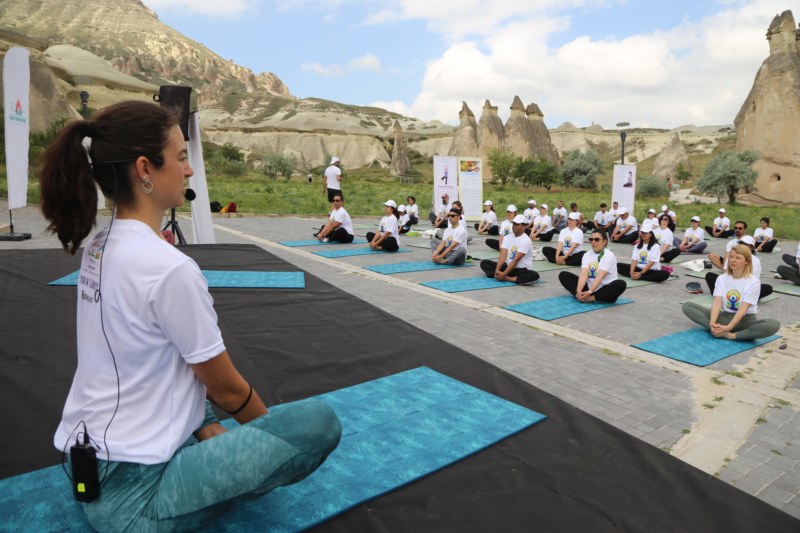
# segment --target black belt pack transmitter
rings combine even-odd
[[[72,485],[74,496],[77,501],[87,503],[92,502],[98,498],[100,494],[100,489],[96,451],[92,446],[87,443],[82,444],[76,443],[70,450],[70,461],[72,473]]]

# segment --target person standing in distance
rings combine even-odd
[[[323,190],[324,194],[327,190],[328,202],[333,204],[334,195],[337,193],[341,193],[341,183],[343,180],[343,176],[340,167],[340,159],[337,157],[332,157],[330,164],[326,169],[324,173],[325,178],[325,182]]]

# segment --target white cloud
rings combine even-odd
[[[494,28],[489,32],[471,32],[472,40],[458,38],[457,33],[448,33],[445,38],[455,38],[443,55],[429,63],[415,99],[409,105],[392,102],[393,110],[421,118],[456,123],[462,100],[466,101],[479,118],[484,99],[490,99],[505,119],[514,95],[519,95],[525,104],[535,102],[540,105],[549,126],[554,127],[567,120],[583,126],[593,122],[609,127],[623,119],[640,126],[673,127],[684,123],[709,124],[731,123],[747,95],[759,66],[770,52],[764,35],[773,16],[784,9],[779,0],[758,0],[726,4],[722,10],[703,20],[683,23],[674,28],[617,38],[593,39],[584,35],[556,47],[548,46],[548,37],[568,26],[569,20],[562,9],[540,10],[551,6],[551,2],[533,2],[540,11],[525,7],[530,3],[497,0],[498,9],[492,15],[475,19],[472,10],[485,3],[479,0],[428,2],[421,0],[400,0],[399,9],[406,16],[423,17],[422,6],[430,4],[433,11],[427,18],[429,27],[458,5],[482,25]]]
[[[368,53],[360,57],[353,59],[349,64],[349,68],[351,71],[358,70],[366,70],[380,73],[382,70],[381,60],[375,55],[371,53]]]
[[[323,65],[317,62],[301,63],[301,70],[308,72],[311,72],[324,77],[342,77],[345,73],[344,69],[340,66],[335,64],[329,65]]]
[[[257,8],[257,2],[254,0],[227,0],[222,6],[218,0],[142,0],[145,5],[157,13],[165,11],[170,11],[196,15],[206,16],[214,18],[236,19],[245,13],[253,10]]]

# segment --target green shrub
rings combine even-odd
[[[297,165],[296,161],[292,157],[280,154],[267,154],[262,161],[261,169],[262,173],[275,180],[279,174],[286,179],[290,179],[291,175],[294,171]]]
[[[667,181],[655,176],[644,176],[637,179],[636,190],[636,196],[640,198],[654,198],[667,197],[669,193]]]
[[[520,159],[519,157],[508,151],[500,149],[493,149],[488,155],[488,159],[492,174],[492,182],[495,183],[499,182],[504,185],[513,179],[514,172]]]
[[[234,145],[230,143],[225,143],[219,148],[219,152],[223,158],[232,161],[244,161],[244,156],[240,149]]]
[[[595,190],[597,186],[597,177],[599,173],[603,171],[603,164],[598,153],[590,148],[584,154],[577,150],[567,153],[563,164],[561,168],[561,175],[562,183],[567,187]]]
[[[714,158],[705,168],[703,174],[696,186],[700,192],[720,198],[727,196],[729,204],[735,204],[737,194],[741,188],[746,188],[751,191],[755,191],[754,183],[758,175],[756,171],[752,168],[752,164],[760,158],[759,153],[754,151],[737,152],[727,151]]]

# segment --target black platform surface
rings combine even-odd
[[[306,289],[212,289],[226,345],[240,372],[253,384],[268,405],[290,401],[352,385],[423,365],[546,415],[547,420],[439,472],[358,507],[314,529],[333,532],[484,531],[793,531],[800,531],[800,522],[763,502],[652,447],[497,368],[306,273]],[[75,367],[75,287],[46,287],[46,283],[76,270],[79,261],[58,250],[0,252],[0,392],[2,431],[0,439],[0,478],[59,463],[61,454],[52,447],[52,439]],[[187,246],[182,249],[205,269],[292,271],[296,268],[269,253],[250,245]],[[463,334],[481,335],[478,329]]]

